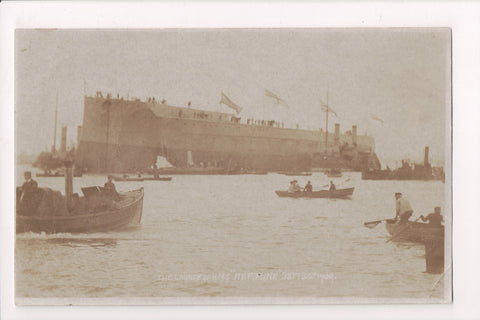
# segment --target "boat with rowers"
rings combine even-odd
[[[302,191],[293,192],[283,191],[276,190],[275,192],[279,197],[302,198],[347,198],[352,196],[354,191],[354,187],[350,188],[331,190],[320,190],[308,192]]]
[[[29,195],[28,199],[24,199],[24,192],[21,187],[17,189],[16,233],[26,232],[65,233],[81,233],[104,232],[123,228],[130,225],[139,224],[142,216],[144,192],[143,188],[122,193],[113,194],[101,187],[97,186],[82,188],[83,197],[73,194],[72,175],[72,166],[66,168],[65,191],[65,197],[58,192],[48,188],[36,188],[36,182],[34,192]]]

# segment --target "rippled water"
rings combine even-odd
[[[361,181],[359,173],[345,173],[343,177],[335,179],[338,188],[355,186],[355,191],[351,200],[277,198],[274,189],[286,189],[292,177],[272,173],[267,175],[209,176],[174,176],[171,182],[148,181],[144,182],[116,182],[118,191],[146,187],[141,225],[117,232],[73,235],[69,234],[48,235],[28,233],[17,235],[15,253],[16,297],[23,297],[255,297],[300,297],[337,298],[339,302],[357,298],[376,298],[380,301],[402,299],[417,301],[443,301],[447,298],[443,276],[425,273],[424,246],[386,242],[389,238],[383,223],[372,229],[363,227],[364,221],[394,217],[394,192],[401,191],[410,201],[415,211],[413,218],[432,211],[433,207],[439,205],[444,208],[444,184],[437,181]],[[82,186],[103,185],[105,178],[101,176],[86,176],[74,179],[74,188],[77,193]],[[301,185],[311,180],[315,190],[328,183],[329,179],[321,173],[315,173],[310,177],[297,177]],[[63,178],[36,178],[40,186],[47,186],[63,191]]]

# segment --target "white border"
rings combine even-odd
[[[2,153],[0,167],[2,180],[0,197],[1,209],[1,317],[7,319],[39,318],[52,319],[77,318],[148,319],[162,316],[188,318],[193,316],[203,318],[242,318],[255,315],[264,318],[269,316],[276,319],[325,317],[333,318],[377,319],[414,317],[423,319],[480,318],[480,309],[477,304],[480,296],[479,275],[480,265],[479,232],[480,228],[478,192],[480,158],[479,154],[480,96],[480,3],[470,2],[455,3],[443,2],[408,3],[392,2],[387,4],[375,2],[334,3],[320,3],[308,2],[296,3],[291,2],[264,3],[241,2],[235,3],[205,2],[179,3],[123,2],[112,3],[18,2],[1,2],[0,8],[1,65],[0,74],[0,110],[1,132],[0,149]],[[454,189],[453,199],[454,211],[453,237],[454,303],[450,305],[411,305],[307,306],[201,307],[197,306],[185,307],[42,307],[14,308],[13,249],[13,202],[13,92],[14,86],[13,61],[14,28],[137,28],[234,27],[425,27],[451,27],[453,44],[453,100],[454,158],[453,167]]]

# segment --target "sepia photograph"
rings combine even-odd
[[[452,34],[450,28],[304,28],[30,29],[15,29],[15,248],[14,257],[16,305],[151,304],[283,304],[452,303],[452,214],[451,191]]]

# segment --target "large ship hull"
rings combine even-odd
[[[175,107],[164,104],[98,97],[85,97],[85,104],[83,125],[79,131],[78,154],[76,158],[76,165],[87,169],[88,172],[129,172],[138,170],[142,171],[153,167],[159,156],[166,158],[173,166],[180,167],[225,168],[227,172],[242,169],[249,169],[273,171],[278,170],[305,169],[311,167],[316,160],[342,161],[348,165],[365,168],[369,166],[369,160],[376,157],[373,151],[374,141],[372,137],[366,136],[353,137],[347,134],[329,133],[329,146],[325,148],[325,132],[284,128],[277,124],[261,125],[241,123],[238,118],[226,113],[210,112],[195,109]],[[338,152],[340,144],[346,145],[355,143],[355,150],[343,158]],[[323,150],[327,150],[328,157],[321,155]]]

